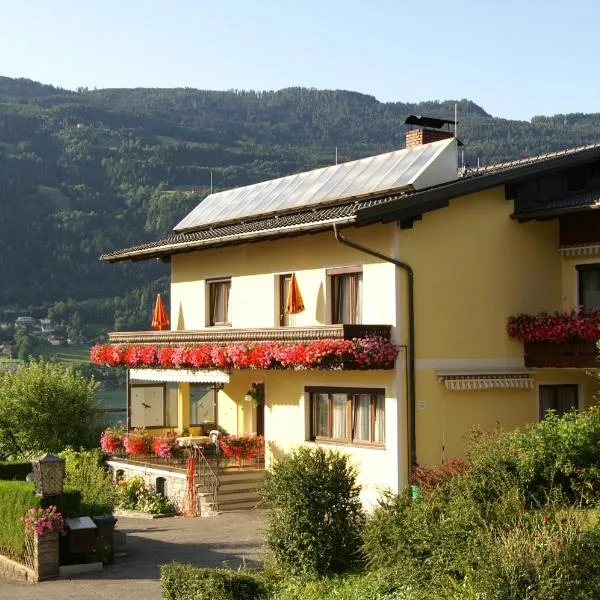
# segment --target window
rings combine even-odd
[[[575,384],[570,384],[566,385],[539,385],[540,416],[542,420],[549,410],[555,411],[559,416],[575,408],[578,408],[578,386]]]
[[[362,269],[359,267],[344,268],[328,269],[326,274],[330,276],[331,288],[331,322],[334,324],[362,324]]]
[[[192,383],[190,386],[190,414],[189,421],[192,426],[197,425],[204,425],[208,426],[208,430],[216,428],[216,413],[217,391],[212,385],[202,384],[196,384]]]
[[[595,308],[600,308],[600,264],[585,264],[581,265],[577,265],[578,279],[578,304],[583,307],[583,310],[587,312]]]
[[[231,283],[231,278],[222,278],[220,279],[207,280],[209,312],[208,319],[209,326],[230,325],[229,307]]]
[[[290,319],[291,315],[286,314],[286,304],[289,293],[291,280],[291,274],[284,274],[279,276],[279,304],[280,326],[289,326],[291,322]]]
[[[310,393],[310,438],[314,440],[328,440],[345,443],[383,445],[385,441],[385,394],[383,389],[364,389],[350,390],[342,388],[306,388]]]
[[[172,427],[177,425],[178,416],[177,411],[177,397],[178,391],[177,384],[173,383],[164,384],[156,383],[152,384],[132,383],[130,387],[129,402],[129,427],[142,427],[151,428]]]

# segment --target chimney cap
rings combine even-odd
[[[455,121],[424,116],[416,115],[411,115],[405,119],[405,124],[410,125],[414,125],[436,129],[441,129],[445,125],[456,125]]]

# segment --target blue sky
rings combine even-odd
[[[488,0],[408,2],[401,0],[301,0],[0,0],[0,75],[28,78],[72,89],[79,87],[194,87],[202,89],[242,89],[269,90],[292,86],[353,90],[369,94],[382,101],[410,101],[470,98],[494,116],[529,120],[533,115],[572,112],[600,112],[600,80],[596,72],[600,3],[584,0],[566,2],[529,0],[493,2]]]

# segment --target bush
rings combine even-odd
[[[142,477],[133,477],[119,481],[117,489],[117,502],[118,506],[125,509],[136,510],[151,514],[166,514],[176,512],[176,509],[163,494],[156,492],[154,486],[146,484]]]
[[[25,535],[24,530],[24,524],[20,519],[26,515],[29,508],[33,507],[38,508],[41,500],[35,495],[35,489],[33,483],[16,481],[0,481],[0,547],[4,546],[9,548],[19,556],[23,551]]]
[[[13,440],[16,452],[59,452],[68,445],[76,447],[82,446],[90,448],[96,446],[101,426],[94,396],[97,385],[92,381],[88,381],[74,370],[58,364],[31,361],[28,365],[23,367],[13,374],[5,374],[0,377],[0,431],[8,432]]]
[[[78,492],[81,496],[81,514],[91,516],[112,514],[116,503],[116,490],[110,474],[104,465],[104,454],[98,450],[81,451],[77,452],[69,448],[59,454],[65,459],[65,482],[64,487],[66,492]]]
[[[267,598],[267,590],[263,581],[260,577],[249,572],[220,569],[196,568],[189,565],[175,563],[161,566],[160,571],[161,588],[163,600],[256,600]]]
[[[588,529],[581,516],[572,511],[529,511],[518,516],[513,523],[504,526],[490,528],[478,567],[470,575],[473,590],[478,597],[493,600],[520,600],[524,598],[539,600],[553,600],[557,598],[598,598],[600,575],[600,531],[596,525]]]
[[[32,464],[28,461],[23,461],[19,462],[15,461],[13,462],[0,462],[0,480],[14,480],[25,481],[27,475],[32,472]]]
[[[265,476],[264,499],[274,509],[267,522],[266,543],[277,564],[288,572],[299,575],[323,574],[343,570],[358,559],[360,548],[360,536],[364,518],[359,497],[360,489],[356,482],[356,469],[350,465],[348,456],[322,449],[301,447],[289,456],[274,464]]]

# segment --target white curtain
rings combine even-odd
[[[354,275],[355,279],[355,294],[354,323],[358,324],[362,324],[362,306],[363,284],[363,278],[362,273],[358,273]]]
[[[328,437],[328,411],[329,399],[327,394],[316,394],[314,401],[313,412],[313,432],[316,437]]]
[[[355,396],[354,406],[353,425],[353,439],[357,441],[370,441],[370,404],[371,396],[362,394]]]
[[[385,398],[382,396],[377,396],[375,400],[375,439],[372,441],[383,443],[385,440]]]
[[[338,439],[345,439],[347,436],[346,418],[347,396],[346,394],[332,394],[333,409],[332,414],[332,437]]]

